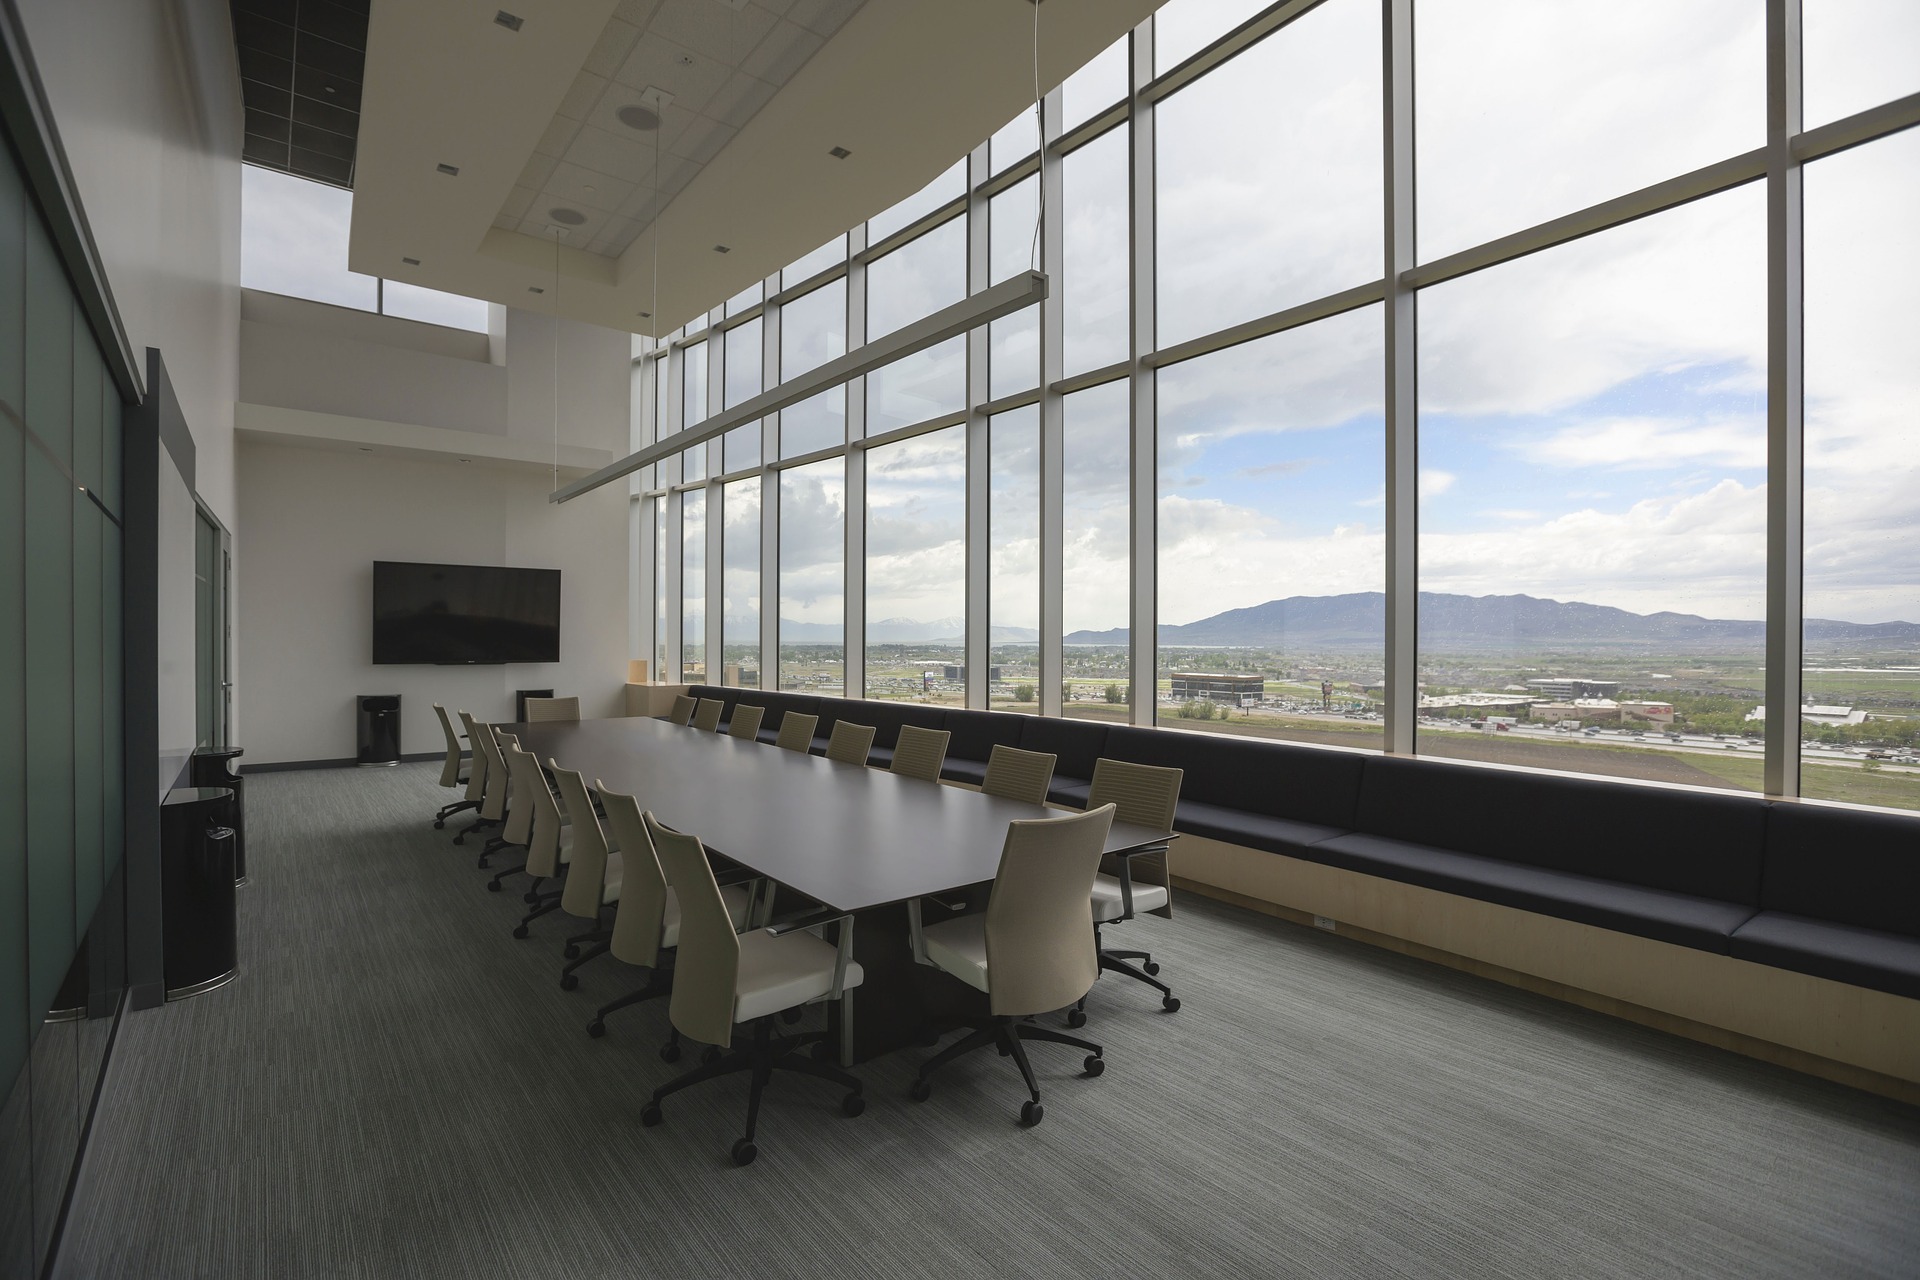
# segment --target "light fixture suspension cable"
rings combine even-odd
[[[558,410],[560,377],[559,362],[560,292],[560,242],[565,230],[554,226],[554,281],[552,313],[553,317],[553,353],[551,374],[552,396],[552,444],[553,454],[552,469],[553,485],[557,489],[558,432],[559,428]]]

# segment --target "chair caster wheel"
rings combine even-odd
[[[539,901],[539,895],[535,892],[530,891],[522,894],[522,901],[528,905],[537,905]]]
[[[1068,1012],[1065,1019],[1066,1025],[1073,1030],[1086,1026],[1087,1016],[1084,1010],[1076,1008]]]
[[[741,1139],[734,1144],[731,1150],[731,1156],[736,1166],[745,1166],[751,1164],[757,1156],[757,1148],[754,1143],[746,1139]]]
[[[577,988],[578,984],[578,979],[576,975],[572,973],[566,973],[561,976],[560,981],[560,986],[563,991],[571,991]]]
[[[780,1016],[783,1023],[790,1025],[798,1024],[803,1015],[803,1010],[797,1006],[781,1012]]]
[[[668,1063],[678,1062],[682,1055],[681,1047],[677,1043],[669,1042],[661,1047],[658,1054],[662,1060]]]
[[[1163,998],[1163,1011],[1170,1013],[1177,1012],[1181,1007],[1181,1001],[1175,996],[1169,995]]]
[[[453,842],[456,846],[460,846],[464,845],[464,834],[455,835]]]
[[[570,960],[578,958],[579,954],[579,948],[576,944],[568,943],[563,949],[563,958]]]
[[[591,1038],[601,1038],[605,1036],[606,1032],[606,1028],[605,1023],[597,1019],[588,1025],[587,1032]]]
[[[929,1081],[924,1079],[916,1079],[909,1089],[909,1097],[916,1102],[925,1102],[931,1097],[931,1085]]]
[[[661,1124],[664,1119],[659,1104],[650,1102],[643,1107],[640,1118],[643,1127],[655,1127]]]
[[[719,1061],[722,1051],[716,1046],[709,1046],[701,1052],[700,1062],[702,1066],[710,1066]]]
[[[1088,1077],[1097,1077],[1103,1074],[1106,1068],[1106,1064],[1103,1058],[1097,1055],[1088,1055],[1083,1062],[1083,1074]]]
[[[434,829],[439,830],[444,829],[445,825],[444,820],[436,819],[434,823]]]
[[[489,892],[497,893],[502,891],[502,887],[499,881],[488,881],[487,888]]]
[[[1151,976],[1157,976],[1160,971],[1160,967],[1158,963],[1152,961],[1148,961],[1142,964],[1142,971]]]
[[[866,1102],[863,1095],[857,1092],[850,1092],[842,1099],[842,1109],[844,1114],[849,1117],[857,1117],[864,1112]]]
[[[524,939],[529,936],[529,932],[528,928],[524,923],[514,928],[512,935],[515,939]]]
[[[1020,1121],[1023,1126],[1030,1127],[1037,1126],[1042,1120],[1044,1116],[1044,1109],[1041,1103],[1030,1100],[1022,1104]]]

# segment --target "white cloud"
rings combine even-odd
[[[1434,498],[1446,493],[1453,488],[1458,478],[1455,474],[1436,469],[1421,469],[1418,478],[1418,496],[1422,501]]]
[[[1513,447],[1530,461],[1545,466],[1584,469],[1659,469],[1690,462],[1745,468],[1766,467],[1766,424],[1763,416],[1748,416],[1695,423],[1656,417],[1613,418],[1564,427],[1544,439],[1515,441]]]

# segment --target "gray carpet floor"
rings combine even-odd
[[[725,1157],[744,1114],[745,1079],[706,1085],[674,1098],[662,1128],[639,1125],[646,1094],[675,1071],[655,1056],[666,1030],[663,1001],[615,1015],[605,1040],[583,1034],[593,1006],[629,988],[633,975],[609,959],[589,964],[575,993],[557,989],[560,917],[538,921],[528,942],[509,938],[519,895],[487,893],[471,856],[430,827],[436,766],[253,775],[247,785],[252,883],[241,891],[242,977],[220,991],[125,1019],[54,1274],[93,1277],[1105,1276],[1775,1276],[1920,1274],[1920,1111],[1329,935],[1188,896],[1176,921],[1142,920],[1127,930],[1160,958],[1186,1006],[1167,1016],[1149,991],[1109,976],[1095,989],[1088,1034],[1105,1042],[1111,1066],[1101,1079],[1080,1079],[1078,1053],[1038,1045],[1046,1122],[1018,1128],[1019,1077],[997,1054],[977,1054],[944,1072],[926,1105],[904,1097],[918,1049],[865,1065],[867,1114],[845,1119],[831,1085],[779,1080],[763,1113],[759,1162],[738,1170]]]

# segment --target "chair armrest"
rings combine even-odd
[[[1135,917],[1133,892],[1130,865],[1133,858],[1152,853],[1164,853],[1168,851],[1169,844],[1158,844],[1120,852],[1114,855],[1119,859],[1118,870],[1122,894],[1123,910],[1122,920],[1131,920]]]
[[[818,908],[766,925],[766,931],[772,936],[782,936],[792,932],[814,928],[852,918],[850,914],[836,911],[830,908]]]
[[[839,924],[834,972],[830,989],[822,999],[838,1002],[844,994],[844,978],[851,956],[854,916],[849,913],[840,913],[828,908],[768,926],[766,931],[773,936],[779,936],[799,930],[817,928],[831,924]]]

